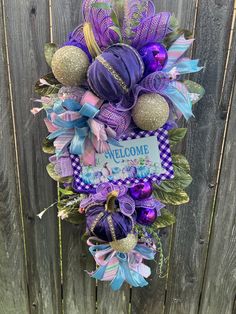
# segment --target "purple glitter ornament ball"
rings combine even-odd
[[[158,43],[150,43],[140,48],[139,53],[141,56],[143,60],[145,67],[145,71],[144,76],[146,76],[156,71],[161,71],[164,67],[166,64],[168,60],[168,53],[166,49],[162,44]]]
[[[153,190],[152,185],[150,182],[144,182],[146,183],[141,183],[136,185],[132,187],[131,187],[129,191],[131,196],[134,200],[143,200],[149,198],[152,194]]]
[[[142,208],[137,208],[137,217],[136,219],[137,223],[141,224],[142,225],[149,226],[153,224],[157,218],[157,212],[155,208],[150,208],[144,207]]]

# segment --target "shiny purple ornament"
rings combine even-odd
[[[141,207],[136,209],[137,211],[137,216],[136,220],[137,222],[138,223],[145,226],[149,226],[153,224],[157,218],[157,210],[154,208]]]
[[[140,48],[139,53],[141,56],[143,60],[145,67],[145,71],[144,76],[146,76],[156,71],[162,71],[168,60],[168,53],[166,49],[162,44],[158,43],[150,43]]]
[[[150,182],[143,182],[145,183],[140,183],[131,187],[129,191],[131,196],[134,200],[143,200],[149,198],[152,194],[153,190],[152,185]]]

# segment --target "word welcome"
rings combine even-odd
[[[150,151],[149,150],[149,146],[147,145],[140,145],[142,146],[130,147],[123,148],[111,150],[106,153],[105,154],[105,158],[108,159],[113,160],[114,162],[118,164],[121,162],[120,159],[124,159],[127,158],[140,156],[144,155],[148,155]]]

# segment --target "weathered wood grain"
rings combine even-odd
[[[62,259],[63,267],[63,294],[64,314],[92,314],[96,312],[96,280],[90,278],[88,274],[84,271],[94,271],[95,267],[93,258],[89,253],[87,244],[80,239],[85,232],[85,226],[80,225],[76,226],[65,222],[62,225],[62,237],[63,261]]]
[[[130,293],[130,288],[128,284],[124,284],[120,290],[115,292],[110,287],[109,283],[102,282],[98,282],[97,304],[97,313],[100,314],[108,314],[112,313],[127,314],[129,313]]]
[[[164,313],[166,296],[166,291],[168,276],[168,265],[163,269],[163,273],[167,276],[163,278],[158,278],[157,271],[155,263],[149,263],[150,267],[152,267],[152,275],[150,279],[150,284],[148,287],[141,289],[132,289],[132,299],[131,301],[132,305],[131,309],[133,314],[144,313],[155,313],[159,314]],[[194,23],[196,2],[195,0],[189,1],[172,1],[169,0],[165,1],[154,1],[156,6],[157,11],[167,11],[172,13],[178,18],[181,28],[186,28],[193,31],[194,27]],[[170,228],[162,232],[162,241],[163,245],[164,255],[169,260],[170,247],[172,234],[172,229]],[[172,211],[176,210],[173,207]]]
[[[193,29],[194,22],[195,16],[195,9],[198,1],[194,0],[189,1],[187,0],[180,0],[176,1],[170,0],[161,1],[157,0],[152,1],[155,3],[157,11],[163,11],[171,12],[178,20],[181,27],[181,28],[185,28],[191,30]]]
[[[46,133],[46,129],[41,118],[35,120],[30,113],[33,103],[29,100],[34,97],[33,88],[34,82],[43,74],[47,73],[47,69],[43,54],[43,48],[44,42],[49,41],[49,18],[48,1],[44,0],[40,1],[28,0],[13,0],[5,2],[6,25],[9,48],[10,68],[12,80],[13,94],[13,102],[15,117],[20,169],[21,194],[23,207],[23,216],[25,228],[29,285],[30,309],[32,313],[61,313],[61,288],[59,264],[58,229],[56,212],[51,209],[44,217],[42,222],[36,216],[41,210],[55,202],[56,198],[56,194],[55,183],[51,181],[46,172],[45,167],[47,163],[47,157],[40,149],[42,140]]]
[[[158,266],[155,261],[148,262],[144,262],[151,268],[152,272],[150,279],[148,277],[149,286],[142,288],[132,288],[131,309],[131,314],[146,313],[144,314],[155,313],[160,314],[164,312],[166,292],[166,287],[168,276],[168,259],[167,262],[163,268],[163,274],[162,278],[159,278],[158,273]],[[170,242],[171,238],[172,228],[167,229],[162,231],[161,238],[162,243],[163,247],[163,253],[167,260],[169,256]]]
[[[236,3],[235,1],[234,16],[234,20],[232,21],[235,25],[232,25],[232,40],[231,44],[229,48],[229,55],[228,64],[226,64],[227,70],[226,70],[223,93],[221,94],[220,105],[220,109],[223,115],[225,116],[228,110],[228,107],[234,86],[235,75],[236,67]]]
[[[235,303],[236,295],[236,224],[236,197],[235,193],[236,187],[236,162],[235,158],[236,154],[235,128],[236,122],[236,84],[235,86],[232,101],[226,140],[225,143],[222,167],[216,202],[215,212],[210,240],[208,256],[201,301],[200,314],[206,313],[210,314],[217,313],[231,314],[236,313]],[[226,84],[232,87],[235,82],[235,75],[236,31],[234,34],[234,40],[232,44],[231,55],[229,63],[231,70],[227,71]]]
[[[20,200],[17,181],[16,164],[14,145],[13,127],[8,80],[6,50],[6,43],[4,34],[3,9],[2,2],[0,2],[0,84],[1,88],[0,107],[0,197],[0,280],[1,284],[0,289],[0,312],[3,314],[24,313],[28,313],[28,303],[27,280],[23,241],[23,233],[20,212]]]
[[[235,157],[236,151],[235,130],[236,120],[236,88],[235,90],[231,115],[225,149],[224,159],[217,198],[216,210],[211,237],[210,247],[206,272],[204,288],[202,294],[202,304],[200,313],[206,313],[211,314],[220,313],[229,314],[234,313],[233,310],[236,292],[236,262],[236,227],[236,196],[235,192],[236,186],[236,161]]]
[[[95,269],[95,264],[93,259],[89,252],[86,243],[81,242],[81,237],[85,230],[80,226],[74,226],[67,223],[62,223],[62,245],[63,249],[62,253],[63,263],[63,305],[65,314],[93,314],[96,310],[96,281],[89,278],[89,275],[84,271],[87,270],[91,271]],[[80,24],[81,20],[81,1],[75,1],[67,0],[63,1],[55,0],[52,3],[52,26],[53,38],[55,43],[61,44],[66,40],[67,36],[74,28]]]
[[[191,121],[186,143],[186,154],[191,164],[194,181],[189,190],[191,200],[189,204],[178,208],[177,213],[177,222],[175,226],[170,263],[170,270],[168,282],[166,308],[165,313],[182,314],[186,313],[191,314],[198,312],[199,303],[202,285],[209,239],[209,231],[212,215],[212,206],[216,185],[216,181],[225,124],[225,116],[219,107],[223,83],[223,77],[226,60],[233,9],[234,1],[199,1],[196,33],[195,56],[200,59],[205,67],[203,71],[194,78],[206,87],[206,95],[201,103],[197,105],[194,111],[196,119]]]
[[[69,34],[71,32],[82,22],[82,15],[81,6],[82,0],[67,0],[63,1],[57,0],[53,0],[52,3],[52,21],[53,39],[55,43],[61,44],[66,41]]]

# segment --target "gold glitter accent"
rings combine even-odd
[[[102,212],[98,214],[93,222],[91,227],[90,230],[93,234],[93,232],[97,224],[104,215],[104,213]]]
[[[65,46],[56,51],[53,57],[51,67],[52,65],[52,70],[57,80],[64,85],[69,86],[78,86],[86,80],[86,76],[89,65],[89,60],[87,56],[81,49],[74,46]]]
[[[115,251],[123,253],[128,253],[134,249],[137,244],[137,238],[134,234],[130,234],[125,238],[120,240],[114,241],[109,243],[110,245]]]
[[[107,219],[110,230],[112,237],[113,241],[116,241],[115,229],[114,228],[113,221],[111,216],[107,216],[109,217]]]
[[[133,232],[135,225],[134,220],[131,216],[130,218],[132,223],[132,230]]]
[[[84,36],[86,43],[86,44],[90,53],[92,57],[95,57],[101,54],[102,52],[95,39],[94,34],[92,29],[92,25],[90,23],[86,22],[85,24],[84,22],[83,29]]]
[[[103,203],[94,202],[92,203],[85,208],[85,212],[86,212],[91,208],[95,206],[103,206]]]
[[[101,55],[96,58],[96,60],[97,60],[109,71],[119,84],[123,90],[124,90],[126,94],[127,92],[128,94],[129,90],[127,86],[123,80],[120,76],[108,62],[101,56]]]
[[[140,129],[148,131],[156,130],[163,126],[167,122],[169,115],[169,106],[167,102],[163,97],[158,94],[151,93],[153,94],[145,94],[139,97],[137,102],[132,112],[132,116],[135,123]]]
[[[108,194],[107,199],[105,206],[105,210],[107,211],[114,212],[115,210],[115,201],[116,201],[119,194],[119,192],[117,191],[113,191]]]

